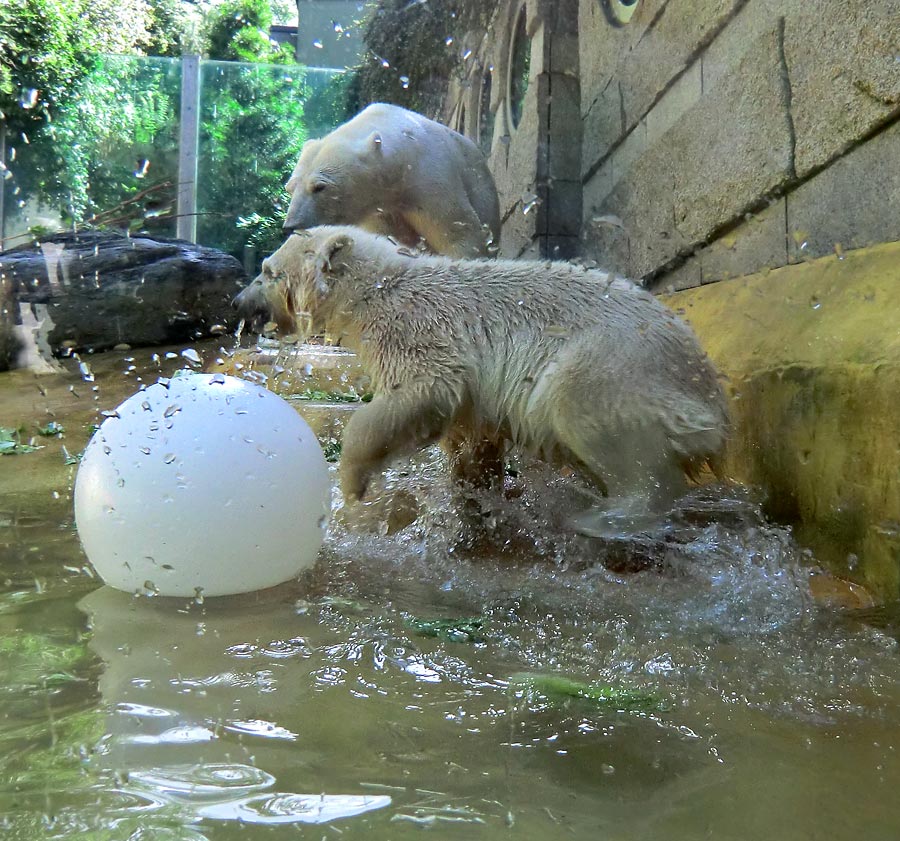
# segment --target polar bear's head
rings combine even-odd
[[[324,333],[339,334],[346,328],[345,322],[354,301],[365,295],[365,289],[378,283],[377,278],[400,261],[407,260],[390,240],[350,226],[320,226],[292,233],[277,251],[263,261],[261,273],[235,298],[234,303],[245,319],[257,321],[274,321],[280,333],[299,333],[303,338]]]
[[[360,224],[373,209],[373,201],[377,202],[378,179],[382,142],[380,133],[374,131],[365,137],[359,138],[335,132],[320,140],[309,140],[304,144],[300,157],[286,186],[291,199],[283,227],[285,231],[310,228],[319,225]]]

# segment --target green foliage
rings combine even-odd
[[[270,42],[268,33],[273,21],[272,9],[269,0],[226,0],[211,10],[206,23],[209,58],[214,60],[271,63],[290,63],[294,60],[288,47]]]
[[[42,198],[59,206],[68,220],[96,224],[98,215],[106,213],[103,222],[125,228],[136,218],[140,227],[159,233],[174,233],[174,227],[170,220],[177,177],[177,126],[180,90],[180,75],[178,65],[166,60],[118,56],[98,57],[72,97],[60,109],[59,117],[45,131],[53,140],[61,165],[44,173],[41,189]],[[140,195],[142,200],[122,207],[123,199]],[[109,108],[109,102],[117,102],[117,108]],[[122,212],[109,215],[110,209],[117,209]]]
[[[664,701],[652,694],[638,689],[621,688],[609,685],[596,685],[577,681],[563,676],[524,672],[510,676],[508,684],[511,691],[542,695],[548,702],[556,704],[577,700],[589,703],[593,706],[611,711],[624,712],[657,712],[665,709]]]
[[[203,66],[201,117],[201,160],[198,184],[198,239],[239,256],[245,244],[255,245],[262,252],[276,250],[282,239],[280,221],[286,211],[284,183],[295,163],[306,136],[303,99],[304,85],[302,68],[293,70],[274,65],[250,65],[225,62],[208,62]]]
[[[65,429],[63,425],[56,421],[49,421],[46,425],[37,427],[37,434],[43,437],[58,437],[64,435]]]
[[[199,51],[192,38],[194,24],[189,5],[181,0],[151,0],[146,51],[148,55],[164,57],[179,57],[185,53]]]
[[[324,76],[325,71],[315,69],[307,71],[307,93],[304,111],[304,117],[309,137],[320,138],[348,119],[357,111],[353,104],[358,98],[355,89],[358,80],[353,72],[345,72]]]
[[[359,395],[355,390],[347,392],[333,391],[328,392],[314,389],[308,389],[297,394],[291,395],[292,399],[322,402],[342,403],[371,402],[371,394]]]
[[[407,617],[404,624],[420,636],[436,638],[451,642],[480,642],[484,639],[482,633],[483,621],[480,617],[448,619],[421,619],[413,617]]]
[[[20,428],[10,428],[0,427],[0,455],[15,455],[33,452],[42,448],[22,440],[24,430]]]
[[[186,4],[183,0],[24,0],[17,5],[0,1],[0,102],[14,178],[0,185],[22,207],[29,198],[59,212],[66,224],[118,227],[164,235],[174,234],[180,82],[180,63],[144,57],[100,55],[105,51],[150,52],[176,56],[185,48],[195,49],[200,11],[207,12],[202,32],[208,39],[208,55],[226,61],[205,63],[202,96],[198,239],[240,257],[246,244],[265,252],[278,248],[287,198],[282,188],[306,137],[304,102],[311,97],[318,133],[324,133],[343,120],[346,112],[334,102],[345,97],[346,80],[329,87],[329,74],[309,82],[286,46],[272,43],[266,34],[272,21],[271,0],[229,0],[213,6],[209,0]]]
[[[342,449],[342,442],[331,438],[326,443],[323,447],[323,452],[326,462],[331,463],[336,463],[340,460]]]
[[[85,71],[91,51],[91,44],[86,27],[80,21],[81,3],[58,0],[21,0],[0,4],[0,109],[10,143],[20,144],[23,135],[34,143],[38,138],[31,138],[47,121],[50,114],[66,96]]]
[[[366,22],[363,40],[369,52],[366,62],[356,70],[355,105],[360,108],[374,101],[392,102],[432,117],[439,115],[450,78],[463,69],[462,38],[469,32],[487,29],[499,4],[499,0],[445,0],[439,3],[419,3],[406,0],[379,0]]]

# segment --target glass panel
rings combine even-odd
[[[178,159],[178,123],[180,106],[181,62],[174,59],[127,56],[100,56],[66,101],[61,102],[51,122],[32,136],[25,133],[7,135],[3,233],[7,246],[27,241],[30,234],[74,226],[107,226],[162,235],[175,235],[174,206]]]
[[[242,258],[245,245],[265,251],[274,250],[282,237],[281,225],[286,208],[284,184],[309,133],[305,116],[307,103],[312,101],[316,135],[334,128],[336,115],[329,107],[328,93],[340,89],[333,81],[341,72],[328,70],[307,71],[299,66],[246,64],[233,62],[207,61],[201,63],[201,117],[198,173],[198,241]]]

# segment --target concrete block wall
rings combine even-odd
[[[682,289],[900,237],[900,9],[895,0],[820,0],[815,3],[782,3],[775,0],[641,0],[629,24],[613,27],[601,5],[612,0],[580,0],[578,36],[581,92],[583,220],[580,255],[633,277],[645,278],[652,289]]]
[[[581,101],[579,67],[577,0],[509,0],[501,4],[487,32],[469,34],[464,41],[464,55],[470,53],[468,74],[452,83],[447,97],[446,122],[478,143],[482,137],[482,94],[485,76],[490,73],[491,96],[487,105],[493,118],[493,132],[484,148],[499,191],[502,223],[501,256],[559,259],[574,257],[580,247],[582,197],[581,176]],[[518,125],[513,124],[510,106],[511,57],[517,22],[524,12],[530,53],[529,78]]]

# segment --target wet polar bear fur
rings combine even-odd
[[[307,140],[286,188],[292,197],[283,226],[285,230],[303,229],[326,224],[352,224],[373,232],[388,235],[409,246],[423,245],[432,252],[461,258],[496,255],[500,236],[499,202],[495,185],[483,154],[473,142],[448,127],[396,105],[374,103],[323,138]]]
[[[641,511],[663,511],[704,463],[716,464],[722,452],[728,427],[725,399],[715,370],[688,327],[650,294],[623,278],[561,262],[462,260],[402,253],[391,241],[354,228],[325,226],[293,234],[263,265],[262,273],[235,300],[245,314],[267,313],[283,332],[296,332],[299,317],[309,333],[329,332],[357,354],[374,381],[376,397],[354,413],[344,433],[339,477],[346,502],[363,498],[373,477],[393,460],[439,440],[448,453],[455,479],[480,487],[497,486],[503,477],[503,449],[507,442],[547,461],[569,465],[587,475],[605,494],[638,502]]]

